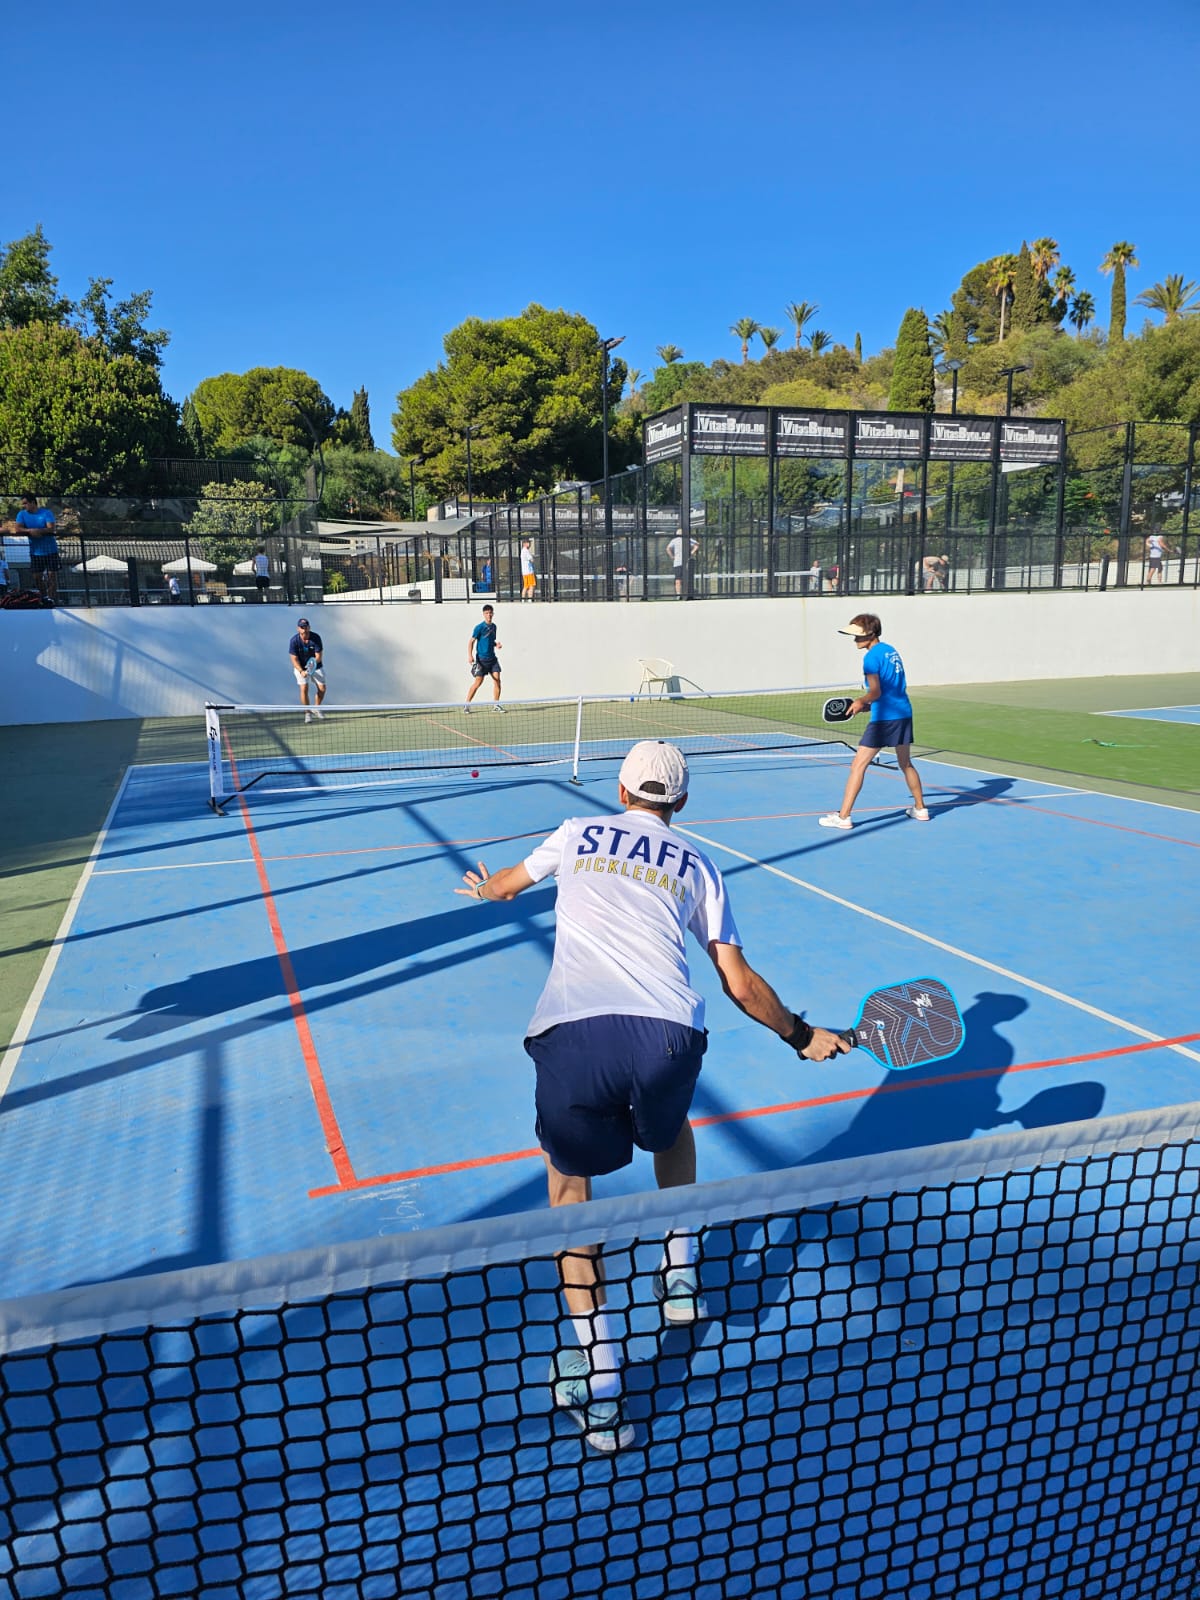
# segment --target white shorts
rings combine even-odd
[[[297,685],[302,688],[307,684],[314,684],[324,688],[325,682],[323,667],[318,667],[309,672],[302,671],[294,668],[294,675]]]

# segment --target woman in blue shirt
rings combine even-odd
[[[878,615],[858,614],[840,633],[852,637],[863,655],[864,694],[850,703],[847,718],[870,708],[870,719],[852,763],[839,811],[820,816],[819,825],[844,830],[852,827],[851,811],[861,789],[867,768],[881,748],[893,748],[914,802],[905,815],[922,822],[930,820],[918,774],[910,758],[913,735],[912,706],[907,693],[904,666],[896,650],[881,640],[882,625]]]

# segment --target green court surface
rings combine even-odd
[[[1200,810],[1200,735],[1194,725],[1105,717],[1103,711],[1200,703],[1200,674],[1042,681],[914,689],[919,754],[1018,776],[1037,776],[1090,789]],[[18,803],[11,804],[0,844],[0,907],[9,934],[0,953],[0,1042],[9,1042],[127,766],[205,759],[203,721],[196,718],[131,720],[0,729],[0,748],[8,771],[21,774]]]

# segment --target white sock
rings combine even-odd
[[[678,1269],[694,1265],[697,1253],[696,1234],[686,1231],[675,1231],[667,1236],[660,1270]]]
[[[591,1368],[590,1391],[594,1399],[612,1399],[620,1393],[619,1352],[614,1340],[609,1317],[605,1311],[598,1311],[590,1315],[572,1316],[571,1320],[581,1347],[588,1356]]]

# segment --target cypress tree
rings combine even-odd
[[[930,344],[928,320],[923,310],[911,308],[903,316],[896,342],[895,360],[888,402],[888,410],[933,412],[934,407],[934,362]]]
[[[350,414],[351,431],[358,448],[364,451],[373,451],[375,446],[371,430],[369,403],[367,391],[363,388],[354,392]]]
[[[863,358],[862,349],[862,339],[861,332],[856,332],[854,342],[854,354],[856,360],[860,366]]]
[[[1119,260],[1114,264],[1110,308],[1110,320],[1108,334],[1108,342],[1122,342],[1124,338],[1126,318],[1126,297],[1125,268],[1123,262]]]
[[[1031,330],[1039,320],[1039,309],[1038,286],[1033,272],[1030,254],[1027,243],[1023,241],[1017,260],[1013,285],[1013,301],[1011,315],[1011,328],[1013,332],[1023,332]]]

